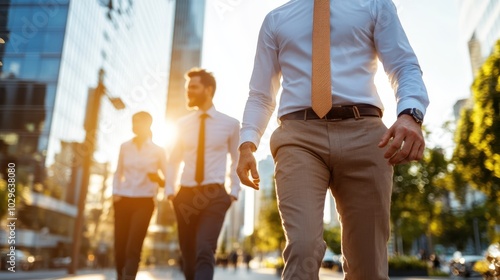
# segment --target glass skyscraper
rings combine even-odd
[[[87,95],[98,85],[98,72],[103,71],[106,94],[99,109],[99,126],[96,141],[96,151],[91,171],[84,236],[90,237],[82,244],[90,251],[99,243],[111,243],[113,231],[103,230],[109,223],[106,218],[111,210],[111,182],[109,174],[114,170],[120,143],[131,138],[131,114],[141,110],[149,111],[153,115],[155,128],[160,128],[165,119],[168,78],[173,31],[175,0],[122,1],[100,0],[1,0],[0,5],[0,36],[6,43],[0,45],[0,120],[0,160],[3,183],[6,178],[6,165],[15,163],[16,189],[16,246],[43,256],[43,266],[48,266],[50,258],[69,255],[68,246],[71,242],[74,220],[77,214],[77,203],[82,177],[82,157],[88,152],[84,144]],[[125,110],[116,110],[111,101],[118,97],[125,103]],[[0,247],[7,245],[5,226],[0,231]],[[6,220],[6,206],[0,207],[0,221]],[[0,200],[8,193],[0,180]],[[154,135],[154,141],[162,146],[162,135]]]
[[[171,67],[168,90],[167,111],[167,118],[171,120],[175,120],[188,113],[185,100],[184,87],[185,82],[184,75],[187,71],[193,67],[199,67],[201,63],[201,57],[203,41],[203,33],[205,14],[205,0],[185,0],[176,2],[175,25],[173,40]]]

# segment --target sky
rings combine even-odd
[[[453,106],[457,100],[469,97],[472,78],[466,41],[460,33],[458,21],[459,9],[457,0],[393,0],[397,8],[400,19],[409,40],[419,60],[430,101],[424,123],[432,133],[427,146],[440,146],[445,148],[452,145],[451,137],[440,130],[443,123],[453,119]],[[202,66],[213,72],[218,82],[218,88],[214,100],[216,108],[220,111],[241,120],[248,93],[248,85],[252,71],[258,33],[265,15],[273,9],[289,1],[287,0],[207,0],[202,61]],[[379,71],[376,77],[376,85],[385,107],[384,122],[389,127],[396,118],[396,105],[393,92],[383,71]],[[272,117],[256,155],[258,160],[265,157],[269,154],[268,138],[277,125],[276,117]]]

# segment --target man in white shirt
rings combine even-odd
[[[188,107],[196,110],[177,121],[177,138],[168,161],[168,168],[166,181],[165,194],[173,203],[178,225],[178,234],[184,274],[187,280],[198,279],[213,279],[215,262],[215,253],[217,242],[226,212],[233,201],[237,200],[240,187],[240,182],[236,173],[236,166],[238,158],[238,148],[240,124],[237,120],[219,112],[215,108],[212,101],[216,88],[216,82],[213,74],[203,69],[192,69],[186,75],[186,95]],[[180,189],[174,197],[175,184],[181,161],[185,164],[180,179]],[[228,172],[230,179],[229,185],[231,189],[229,195],[225,188],[225,180]],[[226,162],[228,153],[231,158],[231,164],[228,171]]]
[[[281,81],[282,91],[278,112],[280,124],[271,137],[271,151],[275,161],[275,176],[279,209],[287,241],[283,254],[285,263],[283,279],[317,279],[320,266],[326,247],[323,237],[323,211],[326,192],[330,189],[335,199],[342,227],[342,250],[345,279],[366,280],[388,279],[387,244],[390,233],[390,207],[393,165],[422,159],[425,145],[421,125],[429,101],[418,62],[398,18],[395,7],[391,0],[293,0],[268,13],[262,25],[258,40],[254,69],[250,83],[250,92],[244,113],[240,138],[240,157],[237,172],[243,184],[258,189],[259,176],[253,154],[276,106],[276,97]],[[388,130],[381,120],[383,105],[373,83],[378,63],[377,58],[381,61],[392,84],[396,98],[398,119]],[[313,75],[318,63],[312,63],[317,54],[325,55],[328,72],[321,83],[312,83]],[[325,38],[326,50],[313,53],[313,36],[320,39]],[[329,12],[322,20],[327,26],[313,30],[313,10],[314,25],[319,24],[316,12]],[[323,105],[314,96],[323,94],[327,110],[318,110],[316,105]],[[327,85],[323,91],[311,90],[326,81]],[[325,29],[328,37],[312,35]]]

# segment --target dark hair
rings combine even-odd
[[[185,74],[185,78],[188,79],[195,77],[200,77],[201,83],[206,87],[212,86],[213,88],[213,92],[212,94],[213,96],[216,90],[216,82],[215,78],[211,72],[207,72],[205,69],[199,68],[192,68]]]
[[[141,119],[145,121],[151,125],[153,120],[151,115],[147,112],[145,111],[142,111],[138,112],[133,115],[133,119],[137,118]]]

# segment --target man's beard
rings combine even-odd
[[[187,104],[188,108],[192,108],[201,106],[204,103],[205,99],[201,97],[197,98],[188,99]]]

